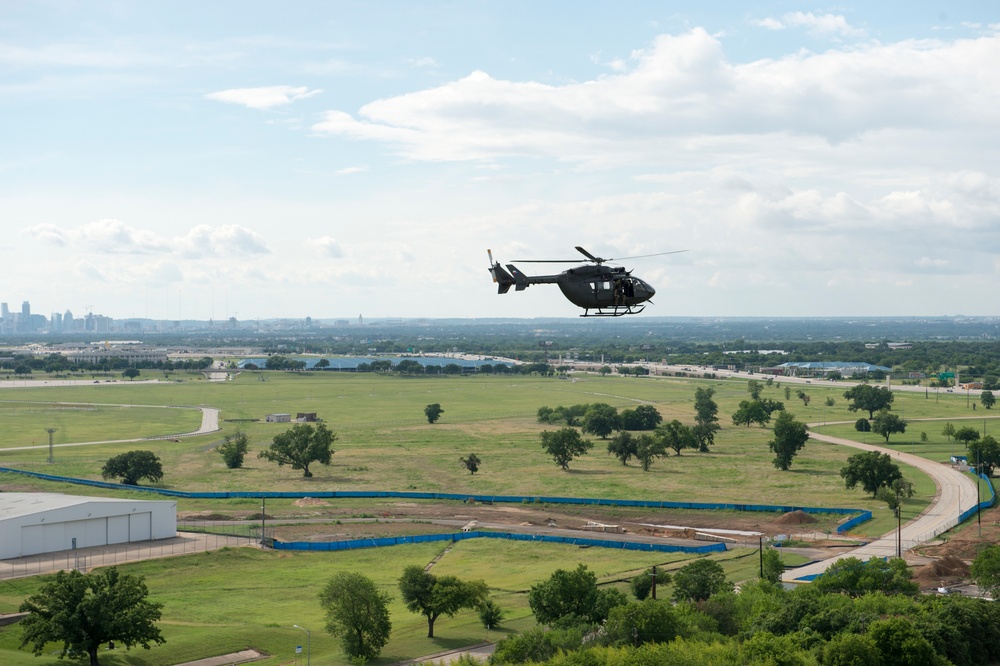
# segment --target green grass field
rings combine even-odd
[[[797,456],[789,472],[775,470],[769,449],[770,429],[732,426],[729,416],[747,395],[746,381],[583,376],[573,379],[474,376],[413,378],[332,373],[269,373],[267,382],[247,372],[230,382],[210,383],[191,375],[186,381],[150,384],[3,389],[0,415],[0,465],[96,480],[107,457],[136,448],[153,450],[164,462],[164,487],[188,490],[433,490],[453,493],[546,495],[868,508],[876,517],[857,531],[873,537],[896,526],[889,510],[859,490],[847,491],[838,473],[852,450],[811,440]],[[430,561],[441,546],[419,545],[349,553],[262,553],[247,549],[129,565],[128,570],[147,575],[153,598],[166,604],[164,626],[169,646],[108,658],[106,664],[168,664],[252,646],[276,655],[269,663],[288,663],[304,636],[290,625],[305,625],[313,631],[313,657],[319,663],[341,663],[337,646],[325,633],[316,595],[323,582],[340,567],[361,569],[389,589],[405,564]],[[534,419],[539,407],[604,402],[621,409],[649,403],[666,418],[693,424],[693,395],[700,385],[715,388],[722,428],[711,453],[688,452],[656,461],[648,473],[633,465],[623,467],[597,438],[593,450],[562,471],[540,450],[539,433],[546,428]],[[679,566],[687,557],[517,543],[462,541],[435,568],[435,572],[486,580],[508,612],[510,630],[532,625],[524,592],[556,569],[586,562],[606,582],[621,580],[653,563]],[[338,436],[332,465],[315,467],[312,480],[255,457],[287,424],[264,424],[264,415],[274,412],[316,412]],[[384,652],[386,662],[483,640],[485,633],[472,612],[440,621],[435,641],[426,640],[423,619],[405,612],[398,600],[393,604],[394,637]],[[212,406],[220,408],[224,419],[262,419],[255,423],[224,423],[223,432],[185,439],[56,448],[54,464],[47,463],[48,449],[12,450],[17,446],[47,443],[46,427],[58,427],[56,442],[95,441],[196,430],[199,412],[145,407],[82,407],[96,405]],[[860,414],[848,412],[843,387],[825,383],[803,387],[812,399],[807,407],[793,395],[786,401],[781,384],[765,389],[764,397],[783,401],[798,420],[814,423],[855,420]],[[893,408],[911,419],[984,417],[967,407],[964,395],[900,394]],[[913,422],[905,436],[895,436],[889,444],[937,457],[955,449],[939,434],[944,421]],[[0,488],[149,498],[136,490],[101,491],[84,486],[48,483],[13,474],[1,474]],[[213,449],[238,426],[250,434],[252,448],[244,469],[228,470]],[[252,512],[261,508],[257,500],[179,500],[179,511]],[[732,581],[756,576],[756,553],[736,549],[720,556]],[[35,658],[15,650],[17,629],[0,630],[0,663],[55,664],[54,657]],[[904,505],[904,519],[919,514],[935,491],[928,477],[907,466],[903,473],[916,484],[917,494]],[[37,579],[0,583],[0,612],[13,609],[39,584]],[[376,500],[345,500],[336,504],[345,511],[370,512]],[[427,424],[422,407],[436,401],[446,410],[438,424]],[[480,473],[469,475],[458,459],[474,452],[484,461]],[[268,501],[268,514],[294,515],[297,510],[289,500]],[[848,437],[860,436],[849,426],[824,426],[821,431]],[[907,438],[927,430],[928,444],[910,444]],[[615,510],[640,517],[642,510]],[[831,518],[820,529],[833,528]]]

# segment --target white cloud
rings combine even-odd
[[[231,224],[214,227],[204,224],[196,226],[182,236],[170,237],[162,236],[148,230],[138,229],[116,219],[101,219],[75,228],[65,229],[53,224],[39,224],[22,230],[22,236],[36,239],[50,245],[68,248],[74,251],[88,251],[94,254],[169,255],[177,254],[189,257],[214,256],[247,256],[269,253],[268,246],[261,235],[240,225]]]
[[[319,249],[320,253],[324,256],[330,258],[341,258],[345,255],[342,246],[333,238],[329,236],[324,236],[310,241],[307,243]]]
[[[994,137],[1000,134],[1000,118],[988,110],[1000,107],[1000,91],[993,62],[1000,61],[1000,37],[994,35],[954,42],[906,41],[888,45],[872,44],[815,54],[802,51],[779,59],[765,59],[743,64],[729,61],[719,40],[697,28],[680,36],[662,35],[638,55],[629,72],[561,86],[500,80],[480,71],[438,87],[375,101],[361,107],[356,117],[339,110],[329,111],[313,128],[318,134],[384,142],[414,160],[495,160],[511,156],[546,157],[589,164],[674,161],[680,155],[702,160],[704,140],[712,141],[717,149],[767,153],[815,149],[815,139],[831,144],[853,141],[887,131],[929,133],[948,131]]]
[[[824,34],[834,34],[842,36],[864,36],[864,30],[850,26],[843,15],[827,14],[816,15],[811,12],[793,12],[785,14],[780,20],[768,18],[755,24],[772,30],[796,27],[804,27],[815,33]]]
[[[417,68],[436,67],[438,63],[431,57],[421,57],[419,58],[408,58],[404,59],[404,63],[410,67]]]
[[[254,109],[269,109],[274,107],[288,105],[295,101],[311,97],[323,92],[318,89],[311,90],[305,86],[289,86],[276,86],[232,89],[206,94],[205,97],[212,100],[242,105]]]

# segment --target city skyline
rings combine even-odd
[[[485,3],[477,4],[304,2],[281,8],[258,2],[218,2],[208,6],[180,3],[16,4],[6,8],[0,34],[5,143],[0,189],[8,232],[0,241],[6,302],[30,301],[35,312],[100,312],[113,319],[198,320],[305,318],[575,317],[580,312],[549,285],[498,296],[488,274],[487,248],[501,261],[577,258],[576,244],[607,258],[687,249],[685,254],[622,262],[658,291],[645,316],[833,316],[998,314],[992,292],[1000,271],[1000,173],[996,162],[1000,98],[1000,7],[984,2],[942,7],[930,2],[825,5],[813,2],[741,3]],[[558,272],[560,265],[524,266],[528,274]]]

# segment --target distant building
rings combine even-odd
[[[286,413],[275,413],[266,415],[265,421],[271,423],[280,423],[291,422],[291,415]]]
[[[887,374],[891,372],[891,368],[887,367],[874,365],[862,362],[786,362],[773,369],[782,369],[781,374],[792,376],[825,376],[836,372],[845,377],[851,377],[857,375],[867,375],[880,371]]]
[[[305,422],[309,423],[318,421],[317,413],[313,412],[314,413],[297,413],[295,421],[299,422]]]

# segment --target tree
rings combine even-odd
[[[699,451],[708,452],[710,446],[714,444],[714,437],[721,427],[718,422],[718,406],[713,399],[715,392],[711,387],[696,388],[694,403],[695,417],[695,424],[693,432],[698,442]]]
[[[666,455],[666,447],[663,438],[646,434],[642,434],[637,438],[636,451],[636,457],[643,471],[648,471],[655,458]],[[696,446],[692,436],[687,435],[686,440],[691,447]]]
[[[326,613],[326,630],[334,637],[340,637],[341,645],[345,653],[353,659],[371,660],[377,657],[389,638],[392,625],[388,608],[391,597],[379,589],[373,581],[362,574],[343,571],[334,575],[319,594],[320,604]]]
[[[598,590],[596,576],[583,563],[573,570],[557,569],[547,580],[531,587],[528,596],[529,605],[538,622],[542,624],[566,626],[582,623],[597,624],[605,620],[612,607],[627,602],[624,596],[616,590]]]
[[[478,471],[481,464],[481,461],[476,454],[470,453],[467,457],[461,458],[460,461],[473,475]]]
[[[675,455],[681,455],[681,450],[688,448],[697,448],[698,444],[690,428],[684,425],[679,421],[675,419],[668,423],[664,424],[658,427],[656,431],[656,435],[657,439],[661,440],[664,447],[675,451]]]
[[[441,407],[439,403],[428,404],[423,410],[429,424],[433,424],[437,422],[440,417],[444,412],[443,408]]]
[[[855,423],[854,427],[856,431],[865,433],[871,431],[871,424],[867,418],[861,417]]]
[[[955,426],[951,422],[947,422],[944,426],[942,430],[942,434],[946,435],[949,442],[950,442],[954,435],[956,431]]]
[[[131,381],[132,380],[140,375],[140,371],[138,368],[130,367],[125,369],[122,373],[123,377],[127,378]]]
[[[224,442],[215,449],[222,456],[227,467],[233,469],[242,467],[245,456],[248,450],[249,438],[247,434],[240,430],[238,430],[233,433],[225,436]]]
[[[814,581],[818,589],[824,592],[844,593],[852,597],[859,597],[871,592],[881,592],[885,594],[900,594],[915,595],[919,590],[919,585],[911,580],[911,572],[902,558],[892,558],[887,561],[880,558],[873,558],[866,562],[854,557],[847,557],[832,564],[825,573]]]
[[[914,493],[914,487],[912,483],[904,478],[894,479],[888,486],[881,486],[876,492],[875,498],[885,502],[890,510],[897,516],[903,499],[907,499],[912,497]]]
[[[652,430],[662,422],[662,417],[657,409],[651,405],[641,405],[633,409],[626,409],[621,412],[620,417],[620,428],[624,430],[643,431]]]
[[[891,461],[891,457],[887,454],[876,451],[870,451],[856,454],[849,457],[846,466],[841,469],[840,474],[845,481],[846,488],[851,489],[860,483],[864,491],[870,493],[874,497],[880,487],[887,486],[897,479],[903,478],[899,468]]]
[[[276,462],[281,466],[289,465],[294,469],[303,471],[303,476],[308,478],[313,476],[309,467],[314,461],[329,466],[333,453],[332,445],[338,437],[321,423],[314,428],[311,424],[297,424],[290,429],[275,436],[269,448],[259,452],[258,457]]]
[[[809,435],[805,423],[796,421],[788,411],[782,411],[775,420],[773,432],[775,437],[769,441],[770,450],[776,454],[772,464],[779,470],[786,471],[790,468],[793,458],[809,439]]]
[[[155,483],[160,481],[163,477],[163,471],[161,463],[158,457],[150,451],[134,450],[110,458],[102,467],[101,474],[104,479],[115,478],[121,478],[121,483],[127,485],[137,485],[142,478]]]
[[[987,409],[991,409],[996,403],[996,399],[992,391],[984,390],[980,396],[980,401],[983,406]]]
[[[598,371],[601,376],[606,376],[612,373],[612,369],[610,366],[604,365],[600,367]]]
[[[408,610],[426,616],[428,624],[428,638],[434,638],[434,622],[442,615],[453,616],[462,608],[478,608],[487,596],[487,587],[483,581],[468,582],[462,581],[454,576],[436,576],[426,571],[420,565],[408,565],[399,580],[399,586],[403,600]]]
[[[500,606],[490,599],[485,599],[478,608],[480,621],[483,627],[487,629],[494,629],[500,626],[504,618],[504,612]]]
[[[970,443],[979,439],[980,438],[980,434],[978,430],[969,426],[963,426],[955,431],[953,438],[957,441],[963,442],[967,448]]]
[[[65,654],[72,659],[87,654],[91,666],[99,666],[98,647],[112,641],[124,644],[127,649],[139,644],[145,649],[166,642],[155,623],[160,619],[162,604],[149,601],[144,577],[121,573],[114,567],[104,570],[86,574],[75,571],[61,571],[21,604],[19,610],[29,614],[19,623],[23,631],[20,648],[30,644],[35,655],[40,656],[48,643],[62,643]]]
[[[635,646],[645,643],[663,643],[671,641],[678,635],[680,623],[672,606],[652,599],[641,600],[612,608],[604,627],[606,639],[611,645],[630,645]]]
[[[980,439],[972,441],[968,445],[968,460],[977,468],[980,473],[984,474],[988,477],[991,477],[995,468],[1000,465],[1000,445],[994,437],[990,435],[986,435]]]
[[[621,429],[620,418],[616,408],[610,405],[603,403],[595,403],[588,408],[583,418],[582,429],[584,433],[591,434],[605,439],[613,432]]]
[[[634,597],[639,601],[646,599],[650,594],[652,590],[653,578],[653,569],[651,568],[633,577],[630,582],[630,589]],[[664,586],[669,584],[671,580],[671,575],[665,571],[661,570],[656,572],[656,581],[658,586]]]
[[[331,364],[329,360],[325,358],[320,358],[317,362],[314,367],[314,369],[320,369],[324,370],[330,367]]]
[[[886,387],[876,387],[863,383],[855,386],[845,391],[844,397],[849,400],[848,409],[852,411],[869,411],[869,419],[873,419],[875,412],[889,409],[894,399],[894,394]]]
[[[994,599],[1000,598],[1000,545],[991,545],[980,551],[973,561],[970,570],[970,576],[980,588],[984,592]]]
[[[881,412],[872,420],[871,425],[872,431],[884,437],[887,443],[891,434],[900,433],[905,433],[907,422],[898,415],[890,412]]]
[[[724,571],[717,562],[707,559],[699,559],[682,566],[673,577],[674,589],[672,597],[673,601],[702,601],[719,592],[730,591],[734,587],[726,579]]]
[[[760,400],[761,393],[763,389],[763,385],[757,380],[752,379],[748,381],[747,390],[750,396],[751,400],[756,401]]]
[[[763,427],[770,420],[770,416],[761,401],[754,401],[742,400],[739,404],[737,409],[732,416],[733,425],[744,425],[748,427],[753,423],[757,423]]]
[[[571,427],[567,427],[556,431],[543,431],[540,435],[542,447],[563,470],[568,469],[569,463],[576,457],[585,453],[591,449],[593,445],[590,440],[583,439],[578,431]]]
[[[637,448],[638,442],[637,438],[626,431],[621,431],[608,444],[608,452],[620,460],[623,465],[627,465],[629,460],[637,454]]]
[[[763,580],[773,583],[780,583],[785,567],[778,550],[772,548],[764,551],[762,555],[763,573]]]

